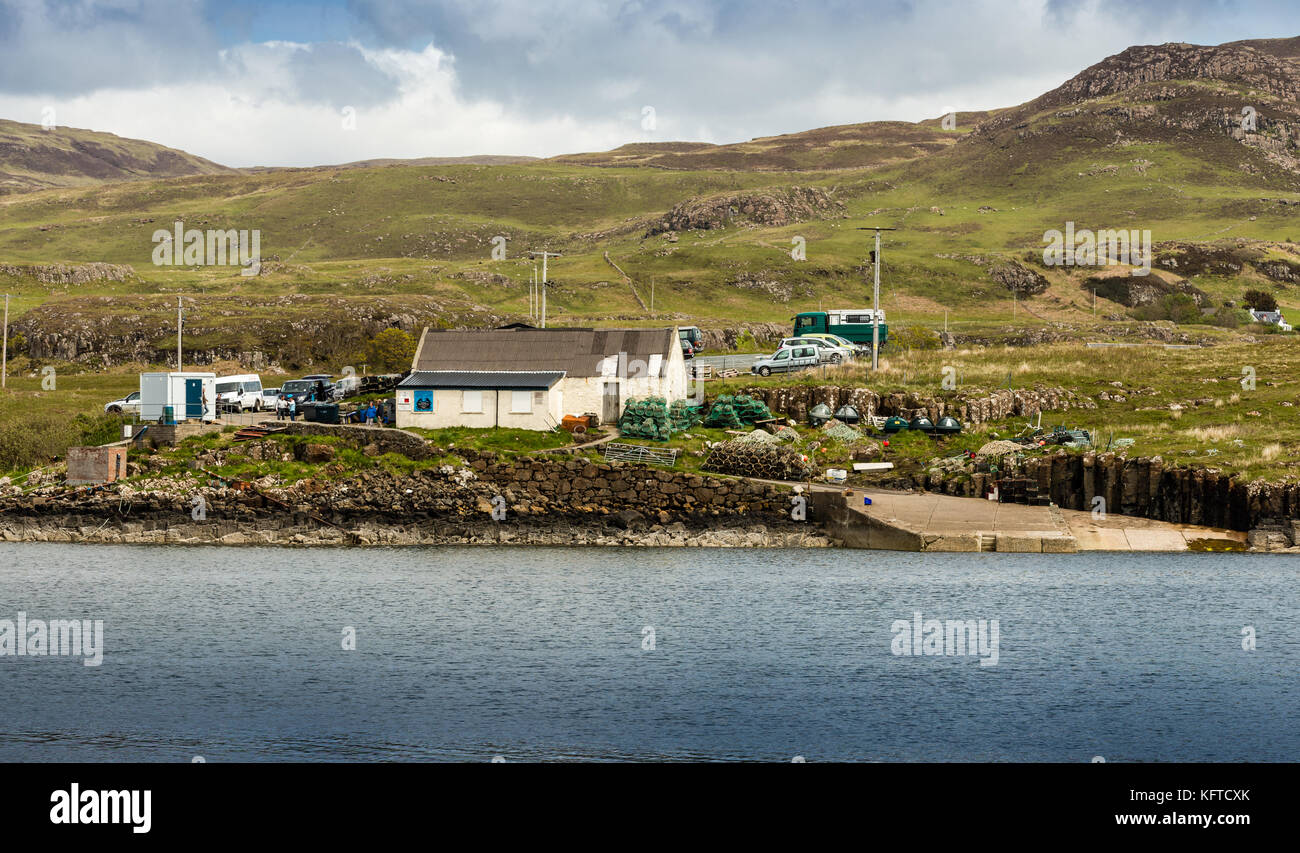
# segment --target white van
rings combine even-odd
[[[216,392],[219,411],[240,412],[247,410],[260,411],[264,406],[261,378],[256,374],[239,375],[220,377],[216,378]]]

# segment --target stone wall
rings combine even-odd
[[[1063,450],[1014,462],[1012,457],[994,463],[1000,470],[991,473],[988,461],[966,463],[959,468],[933,469],[919,476],[916,486],[951,495],[981,497],[999,476],[1035,480],[1040,495],[1046,495],[1063,509],[1094,511],[1094,497],[1103,497],[1106,512],[1176,523],[1200,525],[1244,531],[1300,519],[1300,483],[1246,482],[1216,468],[1173,466],[1158,456],[1130,458],[1112,453],[1073,453]]]
[[[825,402],[834,411],[847,403],[856,407],[862,416],[899,416],[910,419],[922,414],[934,421],[949,414],[968,426],[1015,417],[1032,418],[1039,413],[1096,408],[1096,401],[1063,388],[1046,388],[960,392],[944,397],[906,392],[878,393],[868,387],[824,386],[767,386],[747,388],[742,392],[763,401],[770,410],[803,422],[812,407]]]
[[[345,480],[303,480],[281,489],[269,484],[215,486],[204,478],[180,478],[118,484],[114,487],[70,492],[52,489],[0,499],[0,538],[11,540],[138,542],[220,542],[224,544],[393,544],[484,541],[529,541],[541,544],[764,545],[830,545],[816,523],[791,520],[791,493],[778,486],[634,464],[593,464],[564,454],[505,459],[492,452],[454,451],[466,465],[444,465],[404,475],[370,471]],[[376,443],[405,434],[392,430],[367,430],[357,427]],[[318,424],[297,425],[305,433],[334,431]],[[203,498],[203,517],[195,516],[195,498]]]

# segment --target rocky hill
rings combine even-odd
[[[633,143],[607,152],[566,155],[553,158],[553,162],[595,166],[649,166],[668,169],[692,170],[715,169],[755,171],[786,171],[875,168],[910,161],[948,148],[987,113],[959,113],[956,118],[957,131],[944,130],[940,119],[923,122],[875,122],[829,127],[723,145],[687,142]]]
[[[1293,188],[1300,182],[1300,92],[1300,39],[1236,42],[1212,47],[1179,43],[1131,47],[1088,68],[1059,87],[1027,103],[989,117],[953,148],[953,159],[987,175],[989,161],[1013,171],[1027,161],[1053,163],[1090,152],[1111,161],[1119,171],[1135,164],[1142,171],[1150,163],[1123,154],[1149,144],[1175,145],[1187,158]]]
[[[46,131],[42,126],[0,119],[0,194],[56,187],[84,186],[108,182],[164,178],[193,175],[232,174],[237,171],[185,152],[146,141],[122,138],[113,134],[57,126]]]

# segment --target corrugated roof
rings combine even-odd
[[[454,389],[465,388],[490,388],[514,390],[550,389],[563,377],[565,373],[557,371],[491,371],[436,370],[432,371],[414,371],[397,387]]]
[[[490,371],[534,370],[563,371],[567,376],[583,378],[602,375],[601,364],[607,357],[625,353],[629,362],[639,360],[648,364],[650,355],[658,354],[666,361],[670,358],[674,347],[680,348],[678,336],[672,328],[638,329],[521,329],[455,331],[451,330],[426,330],[423,334],[414,370],[467,370]]]

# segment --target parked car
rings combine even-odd
[[[702,331],[698,327],[692,326],[686,326],[684,327],[679,327],[679,335],[682,340],[689,342],[696,353],[704,351]]]
[[[837,346],[848,349],[858,355],[869,355],[871,351],[871,347],[870,343],[863,344],[851,341],[838,335],[827,333],[811,333],[800,336],[804,339],[815,338],[826,340]]]
[[[139,414],[140,410],[140,391],[134,391],[122,398],[105,404],[104,411],[107,414]]]
[[[788,338],[781,341],[778,348],[784,348],[814,346],[818,351],[819,362],[838,364],[852,359],[855,353],[853,349],[839,346],[821,338],[811,337],[799,337],[795,338]]]
[[[757,359],[751,367],[751,372],[764,376],[768,376],[776,372],[790,372],[815,367],[820,363],[820,359],[817,346],[809,345],[779,348],[774,354]]]
[[[263,388],[262,399],[262,409],[272,410],[276,409],[281,390],[278,386],[274,388]]]
[[[341,400],[348,396],[361,393],[363,385],[363,377],[354,375],[346,375],[341,378],[331,386],[331,398],[336,401]]]
[[[312,400],[314,396],[320,400],[329,401],[331,386],[325,381],[329,378],[316,376],[286,381],[281,385],[281,396],[292,398],[296,403],[301,404]]]
[[[695,349],[691,342],[684,338],[680,338],[680,342],[684,359],[693,359],[695,355]]]
[[[257,374],[244,374],[216,378],[216,392],[218,411],[242,412],[246,410],[260,411],[263,406],[263,391],[260,378]]]

